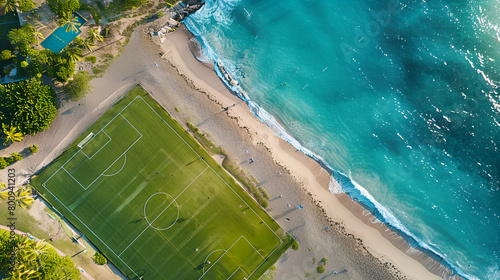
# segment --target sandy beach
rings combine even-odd
[[[246,104],[229,91],[214,73],[212,66],[203,64],[196,60],[188,47],[189,35],[183,28],[167,35],[166,40],[161,44],[158,37],[149,37],[144,25],[137,28],[123,53],[110,67],[102,77],[91,81],[95,88],[93,93],[78,101],[62,100],[58,115],[48,130],[33,136],[27,136],[24,141],[12,145],[0,151],[2,157],[35,144],[40,145],[39,153],[11,166],[16,169],[18,182],[36,173],[62,153],[86,128],[96,120],[133,86],[138,83],[142,84],[169,113],[185,127],[187,120],[207,133],[216,145],[220,146],[271,195],[268,211],[299,243],[300,247],[298,251],[289,250],[276,264],[277,270],[274,279],[319,279],[332,272],[349,271],[332,275],[327,279],[460,279],[450,271],[428,256],[409,246],[402,238],[379,223],[371,224],[370,214],[343,194],[335,195],[329,192],[330,176],[319,164],[276,136],[250,112]],[[316,274],[317,263],[324,257],[328,259],[325,275]],[[1,170],[0,182],[6,182],[6,170]],[[253,158],[255,163],[249,164],[249,158]],[[304,205],[300,211],[295,205]],[[326,230],[329,225],[333,230]],[[154,22],[149,25],[159,25]]]
[[[289,179],[281,176],[265,175],[258,164],[244,166],[257,178],[263,177],[266,189],[275,195],[284,194],[283,201],[271,202],[270,211],[275,218],[300,241],[315,245],[311,248],[324,249],[327,256],[338,254],[342,259],[335,235],[345,235],[350,239],[342,242],[354,243],[354,250],[365,255],[367,264],[371,263],[366,253],[373,255],[381,262],[375,266],[381,266],[394,273],[396,277],[415,279],[455,279],[454,273],[447,269],[427,255],[409,245],[403,238],[380,223],[372,223],[374,217],[360,205],[344,194],[332,194],[329,190],[330,178],[330,174],[315,161],[302,153],[281,139],[273,135],[269,129],[252,114],[247,106],[241,104],[230,109],[225,115],[233,120],[248,136],[254,146],[264,148],[275,164],[287,171]],[[211,65],[204,65],[195,59],[196,49],[192,48],[197,44],[188,43],[193,37],[184,27],[182,32],[177,32],[168,35],[164,43],[157,42],[167,54],[163,57],[184,77],[188,79],[188,83],[205,93],[211,100],[223,107],[229,107],[239,102],[226,88],[215,74]],[[290,199],[292,206],[296,204],[297,199],[310,201],[318,209],[310,213],[302,214],[298,217],[309,222],[304,229],[298,229],[283,222],[283,213],[287,214],[286,207]],[[307,268],[307,253],[299,252],[303,262],[298,259],[285,264],[278,264],[278,279],[290,279],[294,277],[301,279],[297,266],[302,266],[304,275],[311,270]],[[220,133],[202,122],[201,128],[214,136],[215,142],[225,148],[235,144],[225,143],[223,136],[217,137]],[[346,279],[376,279],[375,274],[368,277],[352,273],[350,269]],[[329,224],[333,225],[337,233],[324,233],[324,228]],[[246,155],[237,151],[233,151],[239,159],[244,161]],[[294,181],[283,186],[276,181],[288,180]],[[309,195],[309,199],[302,197],[300,191]],[[267,184],[267,180],[272,180],[273,184]],[[328,248],[329,239],[333,244]],[[253,157],[260,163],[259,157]],[[192,49],[185,48],[188,44]],[[342,267],[335,267],[340,271]]]

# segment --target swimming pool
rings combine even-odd
[[[48,49],[55,53],[59,53],[75,38],[81,33],[80,28],[86,21],[84,18],[77,13],[72,14],[77,17],[79,25],[77,27],[77,31],[73,30],[66,32],[67,24],[59,27],[44,40],[41,44],[44,48]]]

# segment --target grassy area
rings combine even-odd
[[[213,154],[221,154],[225,156],[225,158],[222,164],[225,169],[244,186],[252,195],[262,207],[267,208],[268,206],[269,195],[267,193],[263,188],[257,188],[258,181],[254,177],[249,175],[241,168],[236,163],[232,161],[228,155],[222,148],[215,145],[208,139],[208,135],[202,132],[196,127],[192,123],[187,122],[188,128],[193,132],[195,137],[202,145],[206,149]]]
[[[131,278],[143,276],[143,279],[201,279],[227,279],[231,276],[256,280],[273,265],[293,241],[280,227],[211,157],[206,151],[138,85],[118,102],[86,131],[59,157],[31,182],[39,192],[91,241],[111,261],[126,275]],[[77,145],[92,132],[94,136],[83,143],[81,150]]]

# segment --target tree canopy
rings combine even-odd
[[[35,44],[39,41],[38,37],[40,33],[36,30],[34,26],[28,23],[26,23],[21,27],[17,29],[12,29],[8,34],[9,39],[12,45],[22,53],[20,54],[26,55],[31,46]]]
[[[39,74],[45,74],[52,78],[54,78],[61,82],[65,82],[73,75],[75,67],[75,62],[68,58],[67,53],[54,53],[49,50],[38,50],[32,49],[27,51],[26,56],[30,61],[29,65],[25,68],[18,69],[18,71],[25,71],[20,74],[33,77]]]
[[[91,78],[89,77],[88,72],[84,71],[79,71],[75,76],[74,74],[73,80],[69,81],[65,88],[66,93],[72,97],[72,99],[76,100],[91,92],[93,87],[90,83]]]
[[[0,275],[4,275],[11,276],[5,279],[80,279],[80,272],[69,256],[63,257],[58,255],[56,250],[53,247],[42,240],[38,241],[31,240],[26,236],[15,235],[13,248],[10,247],[11,243],[8,231],[0,229]],[[10,272],[9,261],[12,248],[14,250],[16,265],[14,270]]]
[[[77,0],[48,0],[47,2],[49,6],[60,18],[65,19],[70,19],[74,16],[72,16],[73,12],[79,9],[81,5],[79,1]]]
[[[16,7],[20,9],[18,10],[25,11],[30,11],[35,7],[34,3],[30,0],[0,0],[0,7],[5,7],[5,12],[7,13],[10,11],[14,11]]]
[[[39,79],[33,78],[29,80],[4,85],[0,85],[0,111],[5,116],[1,123],[16,127],[24,134],[35,134],[48,128],[50,123],[53,121],[57,113],[54,91],[48,85],[43,85]]]

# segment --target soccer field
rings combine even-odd
[[[130,279],[212,279],[257,279],[276,262],[283,252],[291,245],[291,241],[280,227],[211,157],[190,135],[157,104],[141,86],[136,86],[92,125],[55,161],[32,180],[32,184],[44,197],[51,204],[74,225]]]

